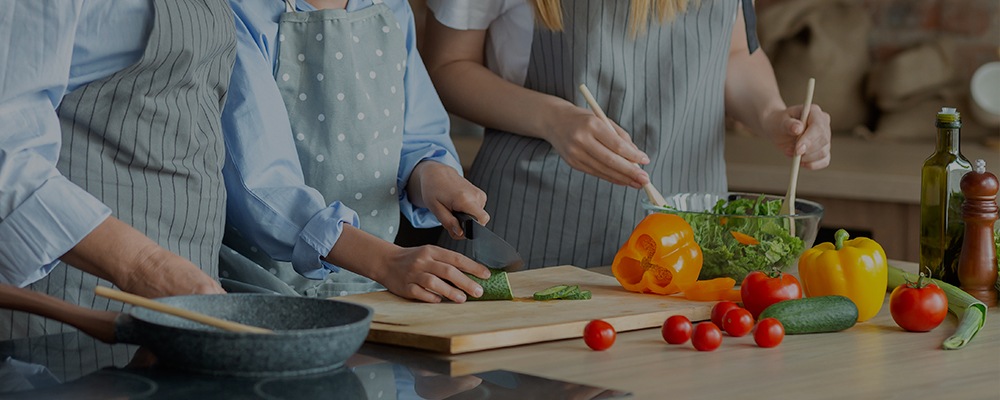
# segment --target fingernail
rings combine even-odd
[[[477,298],[482,296],[483,292],[483,291],[482,287],[478,286],[474,289],[473,294],[476,298],[477,296]]]
[[[468,299],[467,298],[464,294],[460,293],[455,297],[457,297],[456,300],[458,302],[464,302]]]
[[[800,154],[800,155],[805,153],[806,147],[805,145],[798,145],[796,149],[796,154]]]
[[[648,164],[650,161],[649,157],[645,155],[643,155],[641,160],[643,164]]]
[[[452,231],[455,236],[459,237],[463,236],[463,234],[462,230],[458,227],[457,226],[452,229]]]

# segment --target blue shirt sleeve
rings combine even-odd
[[[449,134],[450,120],[436,91],[416,47],[416,37],[413,13],[407,1],[397,0],[388,2],[406,35],[406,49],[408,53],[404,78],[405,100],[403,143],[397,183],[400,195],[400,210],[415,228],[426,228],[440,226],[440,223],[429,209],[415,207],[409,199],[405,187],[413,170],[417,164],[425,160],[439,162],[454,168],[461,176],[463,172]]]
[[[237,55],[222,123],[227,150],[226,163],[223,171],[229,198],[227,205],[227,223],[275,260],[291,261],[296,271],[308,278],[319,279],[335,267],[323,261],[342,233],[344,223],[359,226],[358,214],[336,199],[323,199],[319,192],[305,184],[286,110],[273,77],[277,56],[276,41],[279,17],[284,11],[284,4],[278,1],[253,3],[232,1],[237,27]],[[449,136],[449,120],[417,52],[412,12],[406,0],[387,1],[405,33],[408,56],[404,78],[405,102],[403,145],[397,183],[402,213],[418,228],[441,225],[429,210],[413,206],[404,190],[410,175],[419,162],[427,160],[445,163],[461,173],[461,168]],[[349,11],[371,6],[371,2],[351,1],[348,7]],[[312,10],[308,3],[299,1],[300,9]]]
[[[0,24],[0,37],[8,38],[6,47],[0,47],[0,105],[0,182],[0,246],[0,282],[24,286],[44,277],[55,265],[58,259],[110,215],[110,209],[64,176],[55,168],[61,144],[60,124],[55,110],[66,90],[69,80],[75,38],[83,1],[13,1],[4,6],[4,24]]]
[[[227,224],[275,260],[290,261],[297,272],[308,278],[320,279],[336,268],[320,259],[328,254],[343,231],[343,223],[359,226],[358,214],[339,201],[327,205],[319,192],[305,184],[285,106],[272,76],[276,55],[277,19],[284,10],[283,3],[275,1],[271,4],[252,5],[239,2],[231,2],[236,16],[237,52],[226,104],[222,114],[222,126],[226,149],[226,159],[223,171],[227,193]]]

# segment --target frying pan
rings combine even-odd
[[[0,284],[0,307],[33,313],[69,324],[104,342],[136,344],[148,348],[157,358],[159,365],[182,370],[217,375],[257,377],[300,375],[329,371],[342,366],[346,359],[359,349],[368,333],[373,313],[369,307],[333,300],[262,294],[190,295],[161,298],[156,300],[170,305],[241,323],[276,330],[275,334],[260,334],[229,332],[135,306],[127,314],[92,310],[70,304],[43,294]]]

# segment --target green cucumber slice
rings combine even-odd
[[[466,297],[470,301],[510,300],[514,298],[507,274],[505,271],[498,269],[490,269],[491,275],[489,279],[485,280],[469,274],[465,274],[469,277],[483,288],[483,295],[477,298],[470,296]]]
[[[536,300],[542,301],[549,300],[583,300],[590,299],[592,296],[591,291],[581,290],[578,285],[556,285],[535,293],[532,297]]]
[[[573,293],[561,298],[565,300],[588,300],[592,298],[592,292],[588,290],[584,290]]]
[[[560,298],[572,288],[566,285],[557,285],[542,290],[534,293],[533,296],[533,300],[552,300]]]

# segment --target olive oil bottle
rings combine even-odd
[[[929,268],[933,277],[955,285],[959,285],[957,272],[964,228],[961,206],[965,198],[959,186],[962,176],[971,170],[971,163],[960,153],[960,134],[961,122],[960,115],[955,108],[942,108],[936,117],[937,137],[936,151],[923,163],[921,175],[920,240],[920,266]]]

